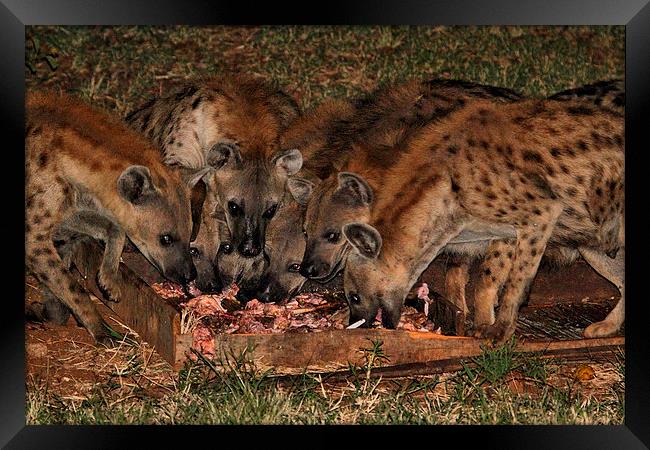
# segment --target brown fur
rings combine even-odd
[[[26,265],[54,296],[61,300],[94,337],[101,340],[107,337],[102,320],[83,288],[76,283],[54,245],[55,240],[60,243],[64,240],[86,235],[105,241],[105,252],[98,278],[99,283],[116,302],[121,298],[121,281],[118,269],[121,252],[127,236],[166,277],[188,280],[193,269],[189,253],[190,227],[190,205],[187,191],[178,174],[171,171],[160,162],[159,151],[143,138],[113,118],[73,98],[44,93],[29,93],[27,97],[26,154]],[[146,173],[149,179],[141,189],[131,187],[127,193],[138,199],[131,201],[119,192],[121,179],[135,167],[138,174]],[[175,242],[168,247],[162,248],[159,238],[164,234],[172,236]]]
[[[382,247],[378,260],[352,253],[346,266],[346,292],[357,291],[365,303],[350,316],[357,319],[377,312],[377,308],[383,307],[389,325],[396,325],[406,292],[421,272],[446,244],[462,231],[475,229],[496,230],[505,225],[515,227],[517,238],[511,254],[501,252],[494,262],[509,260],[512,266],[504,286],[501,305],[495,324],[483,327],[478,334],[503,340],[512,334],[518,307],[535,272],[547,244],[578,249],[589,248],[597,252],[614,252],[623,245],[623,120],[620,114],[576,102],[541,101],[537,100],[504,105],[486,101],[473,101],[444,120],[426,126],[405,144],[404,155],[397,164],[380,174],[381,189],[377,190],[371,221],[381,235]],[[546,132],[551,126],[564,130],[563,134],[556,135]]]

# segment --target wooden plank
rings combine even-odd
[[[78,273],[78,279],[80,283],[97,297],[123,320],[125,324],[131,328],[150,344],[154,346],[160,355],[171,364],[175,365],[177,352],[176,347],[177,337],[180,333],[180,314],[175,308],[159,296],[137,275],[123,263],[120,264],[120,271],[125,281],[124,291],[126,296],[119,302],[107,300],[97,286],[95,282],[102,256],[103,250],[97,242],[90,240],[84,240],[73,256],[73,261]]]
[[[240,334],[219,335],[214,339],[218,358],[226,359],[238,357],[247,352],[249,358],[261,370],[272,369],[277,373],[287,374],[300,373],[306,370],[312,372],[330,372],[348,369],[348,363],[359,365],[365,362],[364,349],[371,349],[373,341],[382,341],[382,352],[390,359],[385,365],[395,366],[436,361],[457,360],[479,355],[486,341],[472,338],[446,336],[433,333],[378,329],[330,330],[314,333],[293,333],[260,335]],[[564,341],[522,342],[515,348],[518,352],[543,352],[547,354],[585,349],[611,348],[624,345],[624,337],[598,339]],[[191,340],[187,339],[177,346],[177,350],[189,354]],[[180,354],[176,361],[182,361]]]

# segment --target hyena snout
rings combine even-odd
[[[196,287],[200,290],[205,293],[214,293],[222,291],[223,286],[217,275],[215,273],[214,269],[210,268],[209,269],[197,271],[197,274],[195,280]]]
[[[317,279],[325,277],[329,275],[331,267],[330,264],[324,261],[307,259],[302,261],[300,270],[299,272],[303,277],[313,279]]]
[[[254,257],[260,254],[263,246],[260,239],[253,237],[248,237],[242,241],[238,247],[238,250],[241,255],[245,257]]]
[[[163,275],[170,280],[180,284],[186,284],[197,278],[197,272],[188,251],[187,256],[182,258],[176,263],[164,268]]]

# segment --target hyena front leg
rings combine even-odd
[[[51,229],[31,227],[30,231],[26,233],[26,257],[27,267],[40,282],[50,291],[52,295],[61,300],[71,311],[79,323],[81,323],[98,342],[109,344],[111,340],[105,323],[85,289],[76,281],[71,273],[64,265],[55,248],[49,233]]]
[[[494,240],[488,245],[485,256],[480,268],[479,275],[479,279],[475,289],[474,302],[474,318],[473,323],[475,330],[482,330],[486,327],[492,325],[495,321],[495,309],[497,305],[499,291],[506,281],[510,272],[512,265],[512,261],[516,246],[514,240]]]
[[[579,250],[584,259],[599,273],[617,286],[621,294],[621,298],[617,304],[604,320],[592,324],[587,327],[584,332],[584,336],[588,338],[603,337],[609,336],[616,333],[620,328],[624,321],[625,294],[624,290],[624,276],[625,254],[624,248],[621,248],[613,260],[603,253],[585,248],[580,248]]]
[[[518,311],[530,284],[535,276],[548,241],[558,217],[562,210],[561,205],[548,203],[535,208],[534,215],[514,225],[517,230],[516,246],[512,260],[512,266],[505,285],[495,323],[489,326],[480,327],[475,336],[485,338],[492,338],[499,344],[504,342],[511,337],[515,330]]]
[[[448,258],[445,279],[445,292],[449,300],[453,303],[467,316],[468,311],[465,293],[471,261],[471,257],[464,255],[459,255],[451,253]]]
[[[69,242],[81,234],[104,242],[105,246],[102,260],[97,278],[98,285],[106,293],[110,300],[117,302],[122,298],[124,282],[119,271],[120,258],[126,241],[126,236],[123,230],[109,218],[97,212],[88,210],[82,210],[74,213],[65,220],[57,229],[54,234],[54,239]]]

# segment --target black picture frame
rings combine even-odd
[[[0,67],[1,107],[5,164],[1,196],[6,213],[1,225],[4,248],[4,279],[10,287],[5,296],[1,317],[3,322],[0,341],[3,366],[0,377],[0,444],[9,448],[112,448],[133,446],[142,438],[148,448],[161,443],[171,446],[176,439],[183,446],[211,435],[212,443],[227,445],[222,434],[240,427],[207,427],[25,426],[24,306],[19,299],[24,290],[24,271],[17,262],[24,256],[24,242],[15,237],[23,234],[21,183],[24,178],[24,155],[17,150],[24,146],[25,25],[154,25],[171,24],[196,25],[219,24],[244,25],[251,24],[514,25],[626,25],[626,147],[630,155],[626,162],[627,206],[626,235],[632,244],[626,246],[627,297],[626,354],[625,426],[537,426],[403,427],[318,427],[319,440],[325,442],[330,433],[361,435],[352,439],[340,436],[326,445],[374,446],[386,441],[386,433],[405,432],[426,445],[440,445],[446,438],[454,439],[454,446],[468,444],[502,448],[551,449],[634,449],[650,447],[650,390],[648,386],[649,339],[644,333],[647,326],[641,287],[641,248],[644,205],[639,204],[643,192],[643,143],[648,141],[644,126],[648,119],[648,93],[650,82],[650,7],[647,0],[495,0],[417,1],[312,3],[310,11],[295,3],[284,6],[274,2],[253,6],[240,2],[149,0],[86,1],[82,0],[0,0],[1,62]],[[310,431],[256,426],[246,428],[251,432],[239,436],[241,443],[253,436],[262,438],[265,445],[275,442],[285,445],[288,439],[271,440],[270,434],[281,432],[293,434],[289,441],[312,443],[316,435],[309,437]],[[406,445],[422,445],[413,440]]]

